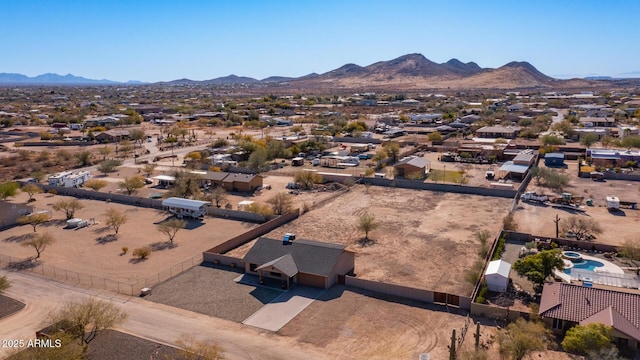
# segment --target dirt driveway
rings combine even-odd
[[[468,294],[472,287],[464,281],[464,273],[478,257],[479,244],[474,237],[475,232],[485,229],[496,235],[511,203],[510,199],[465,195],[448,193],[357,185],[347,192],[316,209],[304,214],[300,218],[265,235],[278,240],[286,233],[296,233],[298,238],[343,244],[356,253],[355,270],[357,276],[367,279],[387,281],[398,284],[463,295]],[[368,235],[374,242],[370,245],[362,247],[358,241],[365,235],[356,229],[358,218],[366,212],[373,214],[379,226]],[[229,255],[242,257],[254,243],[250,242],[232,251]]]
[[[432,306],[403,299],[385,296],[354,288],[337,285],[330,289],[278,332],[282,335],[293,338],[302,343],[307,343],[323,348],[336,358],[347,359],[417,359],[420,353],[430,353],[432,359],[443,359],[448,357],[447,345],[450,343],[451,329],[461,329],[466,316],[455,313],[448,313],[445,307]]]

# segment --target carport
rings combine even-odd
[[[529,166],[516,164],[512,161],[506,161],[498,170],[498,178],[514,177],[519,179],[523,179],[526,175],[529,169]]]

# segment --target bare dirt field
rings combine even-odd
[[[279,334],[295,338],[298,342],[309,343],[322,348],[337,358],[346,359],[417,359],[420,353],[430,353],[432,359],[443,359],[448,357],[447,346],[450,342],[451,330],[455,328],[459,330],[463,325],[465,317],[450,309],[454,313],[448,313],[446,308],[382,295],[340,285],[335,285],[280,330]]]
[[[501,226],[502,219],[507,213],[512,200],[508,199],[414,190],[357,185],[347,192],[316,209],[304,214],[300,218],[273,231],[264,236],[279,239],[287,232],[296,233],[298,238],[343,244],[356,253],[355,271],[359,277],[463,295],[471,291],[472,286],[464,281],[463,273],[478,259],[477,253],[480,246],[474,236],[475,232],[485,229],[496,235]],[[366,212],[373,214],[380,226],[368,235],[374,243],[362,247],[358,241],[365,235],[356,229],[357,218]],[[232,251],[229,255],[242,257],[254,243],[250,242]]]
[[[604,182],[599,182],[577,177],[577,162],[567,162],[569,167],[565,172],[571,176],[570,186],[563,190],[576,196],[580,196],[586,199],[590,198],[594,199],[594,206],[587,206],[583,204],[586,211],[584,215],[560,209],[521,202],[513,216],[518,225],[518,231],[529,233],[542,236],[555,237],[555,225],[554,221],[556,214],[563,220],[571,216],[587,216],[596,220],[603,230],[602,234],[597,236],[596,242],[614,245],[619,245],[627,238],[638,236],[638,223],[640,219],[640,210],[624,209],[620,212],[614,213],[609,212],[605,206],[605,196],[617,196],[623,201],[631,201],[640,202],[640,183],[630,181],[614,180],[608,180]],[[560,196],[547,189],[535,185],[535,180],[533,180],[527,190],[534,190],[539,193],[544,193],[550,196]]]
[[[168,217],[168,213],[157,210],[89,200],[79,200],[85,207],[76,213],[76,217],[86,219],[95,218],[97,223],[78,230],[66,229],[64,213],[52,210],[52,204],[67,197],[57,195],[53,197],[47,194],[37,194],[35,202],[31,203],[38,209],[50,209],[53,216],[51,221],[37,227],[37,232],[49,232],[56,238],[56,242],[45,250],[41,258],[42,264],[89,275],[98,276],[127,284],[131,284],[148,278],[177,264],[189,261],[195,257],[194,263],[198,264],[201,259],[196,259],[204,251],[255,226],[254,224],[208,217],[202,222],[190,222],[185,229],[178,232],[174,240],[176,247],[166,248],[167,236],[158,232],[156,224]],[[30,225],[22,225],[0,232],[0,254],[22,259],[36,255],[33,248],[25,248],[19,244],[34,232]],[[128,220],[120,229],[115,242],[109,236],[115,232],[106,226],[104,213],[107,208],[115,208],[126,214]],[[142,261],[134,261],[131,255],[133,249],[149,245],[153,250],[149,259]],[[21,194],[13,201],[26,202],[27,194]],[[123,255],[121,250],[123,246],[129,247],[129,252]]]

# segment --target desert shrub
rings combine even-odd
[[[479,290],[475,302],[478,303],[482,304],[486,302],[486,295],[488,291],[487,285],[485,284],[483,284]]]
[[[132,254],[134,258],[142,259],[146,259],[150,254],[151,253],[151,249],[148,247],[144,247],[140,248],[134,249]]]
[[[505,242],[505,237],[503,236],[504,237],[500,237],[496,246],[495,251],[492,257],[492,260],[499,260],[501,257],[504,250]]]
[[[512,214],[508,214],[510,215],[506,215],[503,219],[503,226],[504,230],[512,231],[516,231],[517,229],[517,225],[514,219]]]
[[[125,246],[121,248],[123,254],[126,254],[128,251],[128,247]]]

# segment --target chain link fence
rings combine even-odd
[[[202,255],[194,256],[142,280],[131,283],[127,283],[110,279],[104,277],[82,273],[49,265],[43,263],[30,258],[22,259],[0,254],[0,265],[5,269],[9,271],[28,271],[36,275],[41,276],[62,283],[77,287],[86,288],[102,289],[126,295],[135,296],[139,294],[142,288],[155,286],[157,284],[173,277],[193,267],[202,263]]]

